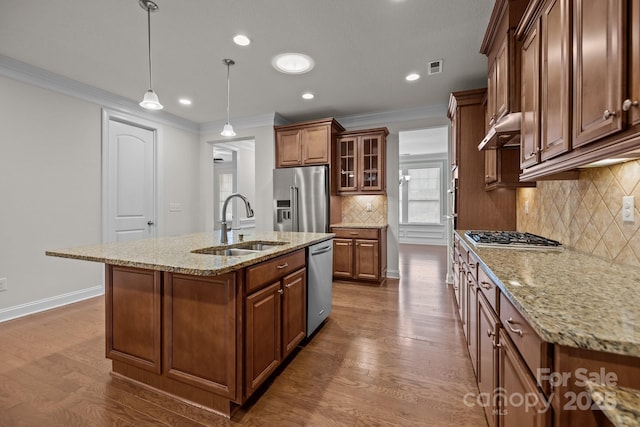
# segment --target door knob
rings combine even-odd
[[[152,226],[150,225],[154,225],[154,222],[150,220],[147,222],[147,225]]]

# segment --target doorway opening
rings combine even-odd
[[[255,139],[250,139],[227,142],[213,142],[213,179],[214,229],[220,229],[222,220],[222,207],[227,197],[234,193],[240,193],[244,195],[251,201],[255,201]],[[226,214],[226,222],[230,225],[230,229],[250,229],[255,228],[255,219],[244,216],[246,211],[237,207],[237,198],[233,198],[228,207]]]
[[[432,245],[446,245],[447,240],[445,216],[446,212],[446,192],[448,152],[448,126],[442,126],[424,129],[399,132],[399,243],[425,244]]]

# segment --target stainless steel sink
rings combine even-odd
[[[216,246],[193,250],[192,253],[222,256],[246,256],[273,249],[281,245],[287,244],[290,242],[272,241],[248,241],[250,242],[245,242],[228,245]]]

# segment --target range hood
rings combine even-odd
[[[498,123],[491,127],[486,135],[478,146],[478,150],[495,149],[511,145],[515,146],[520,144],[521,114],[520,112],[508,113],[500,119]]]

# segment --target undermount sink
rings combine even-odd
[[[216,246],[193,250],[192,253],[223,256],[246,256],[273,249],[281,245],[287,244],[290,242],[272,241],[251,241],[247,242],[221,246]]]

